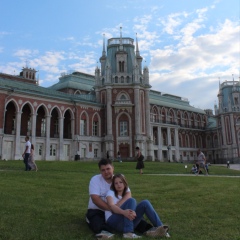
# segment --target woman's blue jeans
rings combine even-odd
[[[119,232],[123,233],[134,232],[134,230],[141,220],[145,214],[153,225],[153,226],[157,227],[163,225],[158,215],[151,204],[148,200],[144,200],[137,204],[135,198],[131,198],[127,200],[122,204],[121,209],[125,210],[128,209],[134,210],[136,213],[137,217],[132,221],[120,214],[114,214],[114,213],[108,218],[107,223],[110,227]]]

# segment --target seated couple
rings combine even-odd
[[[104,238],[110,238],[115,235],[110,232],[115,231],[122,233],[124,238],[141,238],[137,235],[133,232],[136,230],[150,237],[170,237],[167,226],[163,225],[158,215],[151,204],[148,200],[144,200],[137,204],[136,200],[131,197],[131,192],[125,178],[122,174],[113,175],[114,167],[110,159],[101,159],[98,164],[101,174],[92,177],[89,186],[89,192],[90,196],[86,218],[90,228],[96,233],[96,237],[103,239]],[[143,218],[145,213],[151,223],[152,224],[147,223]]]

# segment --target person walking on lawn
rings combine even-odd
[[[197,154],[197,162],[199,166],[198,171],[196,174],[196,175],[200,175],[199,174],[202,168],[204,170],[206,175],[208,175],[208,172],[206,168],[206,160],[205,155],[200,151],[202,150],[198,149]]]
[[[31,151],[31,144],[29,140],[29,138],[27,135],[25,138],[25,143],[26,141],[25,145],[25,149],[23,154],[22,155],[22,156],[24,160],[23,159],[25,166],[25,171],[29,171],[31,170],[31,166],[30,168],[28,161]]]

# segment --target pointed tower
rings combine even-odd
[[[142,61],[143,59],[140,55],[139,46],[138,48],[138,43],[137,32],[136,35],[136,57],[137,63],[139,67],[139,72],[142,72]]]
[[[105,38],[104,41],[102,55],[100,59],[101,65],[101,72],[99,81],[96,80],[95,90],[97,94],[97,98],[104,106],[104,115],[106,119],[106,123],[103,127],[104,147],[104,152],[106,156],[107,150],[110,157],[116,157],[119,150],[122,158],[134,158],[136,145],[138,146],[146,157],[151,156],[149,149],[152,149],[150,140],[150,118],[149,91],[151,86],[149,84],[149,74],[147,66],[144,70],[144,74],[142,71],[142,58],[138,47],[138,43],[136,43],[136,52],[133,38],[126,38],[122,36],[122,28],[120,28],[120,36],[117,38],[112,38],[107,40],[107,47],[105,52]],[[95,74],[97,80],[98,70],[96,69]]]
[[[103,77],[104,74],[105,67],[106,61],[106,57],[105,42],[105,34],[103,34],[103,43],[102,56],[100,58],[101,68],[102,72],[101,73]]]

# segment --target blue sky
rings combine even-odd
[[[135,39],[137,32],[140,53],[144,59],[144,65],[149,66],[151,89],[187,98],[193,106],[205,109],[209,108],[213,109],[214,103],[218,101],[217,96],[220,82],[233,80],[239,81],[240,51],[240,3],[236,0],[124,0],[88,0],[23,0],[19,1],[11,0],[0,0],[0,7],[1,11],[0,18],[0,72],[11,74],[19,74],[23,66],[32,67],[39,71],[40,86],[48,87],[57,82],[61,73],[75,70],[93,74],[102,51],[102,45],[103,33],[107,38],[119,37],[121,26],[123,37],[130,37]]]

